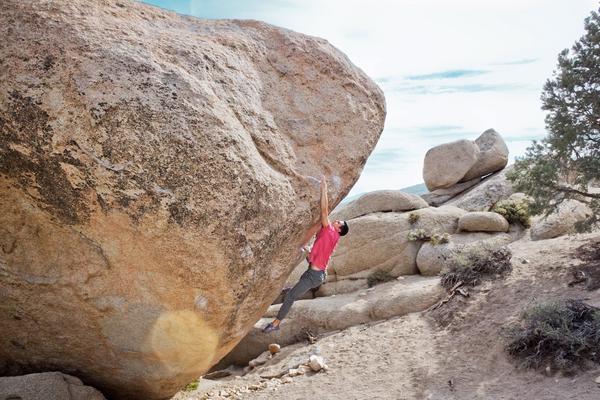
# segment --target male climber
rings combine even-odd
[[[296,284],[286,295],[283,303],[278,313],[276,318],[263,329],[263,333],[269,333],[279,329],[280,324],[287,314],[295,300],[299,298],[309,290],[320,286],[326,280],[326,269],[330,258],[335,248],[340,237],[346,235],[349,229],[347,222],[337,220],[330,224],[328,216],[329,212],[328,208],[327,185],[325,176],[322,176],[320,184],[320,201],[321,213],[320,222],[309,229],[302,242],[302,249],[313,235],[318,231],[315,241],[307,258],[310,267],[305,271]]]

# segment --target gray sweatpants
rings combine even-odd
[[[326,271],[318,271],[308,268],[302,275],[296,284],[285,296],[284,301],[279,310],[276,319],[281,320],[286,316],[295,300],[300,297],[309,290],[317,287],[324,283],[326,279]]]

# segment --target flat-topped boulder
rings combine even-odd
[[[479,183],[448,201],[443,205],[454,206],[469,211],[488,211],[497,203],[502,200],[508,199],[513,193],[513,188],[512,184],[506,177],[506,173],[511,170],[512,165],[500,171],[488,176]]]
[[[311,300],[296,301],[286,319],[282,322],[280,330],[268,335],[261,332],[264,326],[274,318],[280,305],[271,306],[266,314],[249,333],[220,364],[224,366],[231,364],[244,365],[268,349],[269,344],[275,341],[281,345],[288,345],[305,339],[305,333],[308,328],[313,334],[320,334],[370,322],[425,310],[434,304],[444,295],[445,291],[439,283],[439,278],[413,276],[378,285],[370,289],[329,297],[322,297]]]
[[[1,58],[0,79],[0,224],[1,264],[0,358],[11,371],[73,370],[111,398],[161,399],[169,397],[214,365],[239,342],[276,297],[289,273],[297,263],[295,252],[306,229],[318,219],[318,189],[314,176],[327,175],[331,207],[335,206],[351,189],[384,128],[385,98],[376,84],[327,41],[256,21],[196,19],[128,0],[19,1],[4,0],[0,12]]]
[[[459,194],[476,185],[481,182],[481,178],[476,178],[466,182],[458,183],[448,188],[442,189],[437,189],[427,193],[420,195],[430,206],[439,206],[445,203]]]

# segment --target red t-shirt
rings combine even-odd
[[[316,239],[307,260],[313,265],[322,270],[326,270],[329,259],[335,248],[340,237],[340,235],[330,223],[327,227],[322,227],[316,235]]]

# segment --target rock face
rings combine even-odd
[[[382,91],[341,53],[323,40],[252,21],[211,21],[182,16],[128,0],[60,0],[49,2],[4,0],[0,9],[0,31],[4,42],[0,49],[0,208],[0,359],[13,371],[73,370],[111,398],[166,398],[210,368],[242,338],[271,303],[296,262],[292,257],[303,233],[318,217],[318,188],[308,176],[328,175],[333,206],[349,191],[379,137],[386,114]]]
[[[422,229],[427,232],[454,233],[458,225],[458,219],[466,212],[455,207],[442,206],[438,208],[431,207],[417,210],[407,213],[376,213],[357,218],[350,221],[351,228],[348,234],[341,239],[331,259],[328,270],[329,275],[328,281],[365,278],[376,270],[386,271],[395,277],[402,275],[409,275],[417,273],[416,257],[421,242],[409,241],[407,237],[410,230],[415,229]],[[413,223],[410,222],[410,214],[414,214],[417,220]]]
[[[592,211],[588,205],[576,200],[565,200],[558,208],[556,212],[546,217],[536,219],[532,225],[530,233],[532,240],[541,240],[554,238],[565,234],[574,232],[576,224],[584,220],[590,216]]]
[[[444,204],[461,208],[468,211],[487,211],[499,201],[510,197],[513,193],[512,183],[506,179],[506,174],[513,166],[509,166],[501,171],[489,176],[484,179],[477,185],[453,198]]]
[[[353,201],[341,207],[333,212],[330,217],[333,220],[347,220],[372,213],[377,212],[395,212],[408,211],[428,207],[427,202],[417,195],[406,193],[396,190],[380,190],[365,194]]]
[[[0,399],[7,400],[15,400],[19,399],[24,400],[105,400],[105,397],[97,390],[91,387],[84,385],[78,378],[58,372],[47,372],[11,377],[0,377]]]
[[[479,148],[475,143],[469,140],[459,140],[454,142],[443,144],[429,149],[425,156],[424,162],[423,173],[424,181],[429,191],[449,187],[460,181],[476,162],[479,155]]]

